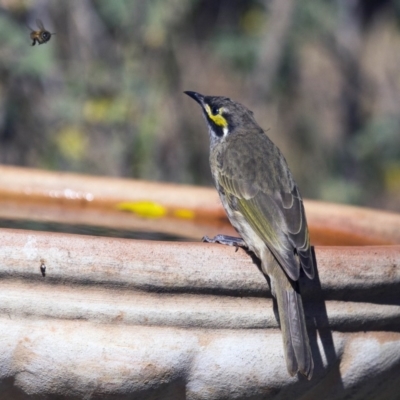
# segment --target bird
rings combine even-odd
[[[241,237],[237,238],[229,236],[219,235],[211,239],[206,236],[202,239],[207,242],[226,244],[246,248],[256,255],[261,262],[261,270],[268,278],[272,295],[276,300],[283,340],[284,355],[288,372],[292,376],[300,373],[310,380],[313,374],[314,364],[308,335],[299,283],[301,269],[310,280],[314,278],[316,263],[313,258],[303,201],[296,183],[282,153],[257,123],[251,110],[227,97],[203,95],[193,91],[184,91],[201,106],[208,128],[210,143],[209,159],[212,176],[223,206],[231,223]]]

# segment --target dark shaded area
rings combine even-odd
[[[39,231],[58,232],[85,235],[122,238],[142,240],[173,241],[188,241],[188,238],[157,232],[134,231],[89,225],[69,224],[54,222],[42,222],[26,220],[20,220],[0,219],[0,228],[18,229]]]
[[[139,398],[145,400],[154,400],[158,399],[167,400],[186,400],[186,384],[182,378],[177,378],[163,384],[157,389],[152,388],[148,390],[144,390],[138,394],[138,392],[135,392],[135,398]],[[81,400],[82,396],[78,394],[74,396],[68,395],[61,395],[43,394],[37,395],[33,394],[29,395],[15,386],[14,385],[15,378],[8,378],[0,381],[0,400],[23,400],[27,399],[32,400]],[[94,388],[91,394],[91,399],[112,400],[131,400],[133,395],[126,394],[122,395],[114,394],[111,395],[104,391]]]

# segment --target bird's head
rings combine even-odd
[[[249,124],[255,124],[253,113],[244,106],[226,97],[214,96],[205,96],[199,93],[191,91],[185,91],[184,93],[194,99],[202,108],[209,130],[211,142],[220,142],[233,133],[241,131],[241,128],[249,127]]]

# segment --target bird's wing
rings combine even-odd
[[[227,146],[224,157],[225,162],[220,166],[218,178],[218,182],[232,208],[242,213],[252,228],[262,239],[291,279],[295,280],[299,279],[300,266],[295,254],[299,257],[301,266],[308,277],[313,278],[314,270],[308,231],[303,202],[296,185],[293,180],[283,157],[275,146],[271,142],[264,150],[262,146],[254,150],[260,156],[252,158],[257,170],[254,175],[254,167],[250,169],[251,173],[246,173],[247,168],[243,168],[243,163],[235,161],[234,146]],[[261,154],[265,150],[269,154]],[[268,156],[270,162],[268,166]]]

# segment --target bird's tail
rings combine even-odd
[[[286,285],[275,285],[274,289],[277,302],[280,322],[284,345],[284,349],[288,372],[292,376],[299,372],[306,376],[310,380],[312,376],[314,365],[306,327],[305,318],[302,301],[298,286],[298,282],[290,282]]]

